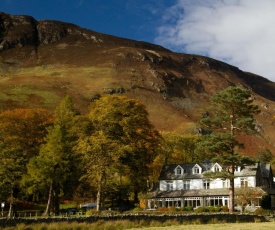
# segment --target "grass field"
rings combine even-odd
[[[133,228],[134,230],[138,230],[142,229],[143,230],[158,230],[156,229],[163,230],[212,230],[274,230],[275,228],[275,222],[267,222],[263,223],[236,223],[216,224],[196,225],[180,225],[174,226],[158,227],[138,228]]]
[[[141,223],[139,223],[137,228],[137,223],[130,222],[126,221],[110,222],[99,221],[95,223],[73,223],[75,222],[68,223],[64,223],[38,224],[30,225],[20,224],[14,227],[0,228],[4,230],[42,230],[40,229],[47,230],[88,230],[92,229],[99,230],[124,230],[128,229],[137,230],[271,230],[275,229],[275,222],[253,223],[230,223],[212,224],[208,224],[200,225],[202,224],[184,225],[173,225],[173,223],[168,224],[166,223],[163,227],[161,223],[155,224],[155,227],[147,227]]]

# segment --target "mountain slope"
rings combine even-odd
[[[243,137],[246,143],[250,143],[251,150],[246,150],[253,155],[256,150],[267,147],[271,149],[275,140],[273,132],[274,126],[272,118],[275,114],[275,84],[262,77],[250,73],[246,73],[233,66],[210,58],[194,55],[176,53],[157,45],[107,35],[84,29],[72,24],[55,21],[38,21],[29,16],[16,16],[0,13],[0,109],[24,107],[44,107],[53,109],[65,95],[69,94],[74,100],[77,107],[81,112],[86,113],[91,100],[98,94],[122,94],[141,101],[146,105],[152,122],[158,130],[174,131],[179,132],[193,131],[196,122],[206,110],[210,96],[230,85],[248,87],[263,111],[257,117],[262,136],[255,139]]]

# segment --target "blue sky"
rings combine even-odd
[[[38,20],[56,20],[73,23],[81,27],[108,34],[126,38],[158,44],[177,52],[205,55],[225,62],[238,67],[242,70],[254,73],[275,81],[275,5],[275,0],[152,0],[1,0],[0,11],[10,14],[19,15],[29,15]]]
[[[148,41],[153,43],[155,38],[157,35],[157,27],[161,24],[163,12],[177,2],[173,0],[1,0],[0,11],[11,14],[19,15],[23,14],[33,16],[35,19],[40,20],[48,19],[61,21],[70,22],[79,26],[99,32],[136,40]]]

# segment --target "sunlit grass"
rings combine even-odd
[[[41,102],[41,106],[46,107],[55,107],[59,102],[63,92],[63,94],[67,92],[72,96],[75,94],[79,98],[89,98],[94,93],[102,93],[103,88],[110,87],[114,84],[113,79],[114,72],[111,68],[94,66],[89,67],[65,66],[43,65],[45,66],[39,66],[27,68],[12,67],[0,68],[0,101],[7,103],[11,101],[15,102],[19,105],[26,106],[30,106],[37,100],[36,104]]]
[[[264,223],[235,223],[215,224],[206,224],[202,225],[198,224],[186,225],[178,225],[158,227],[138,228],[132,228],[135,230],[139,230],[143,229],[150,230],[158,230],[156,229],[165,230],[191,230],[189,229],[196,230],[245,230],[257,230],[261,229],[267,230],[271,230],[275,229],[275,223],[271,222],[266,222]]]
[[[115,70],[111,68],[105,67],[96,66],[84,67],[80,67],[74,66],[76,67],[69,66],[71,67],[59,65],[55,66],[56,65],[41,65],[43,66],[29,67],[24,68],[14,67],[0,68],[0,72],[1,76],[10,77],[29,75],[34,76],[46,76],[50,77],[51,76],[55,76],[64,77],[74,75],[99,76],[113,76],[115,72]]]
[[[125,220],[106,222],[102,220],[94,223],[84,223],[70,222],[72,223],[64,222],[53,223],[47,224],[43,223],[30,225],[20,224],[14,227],[5,228],[5,229],[24,230],[64,230],[77,230],[75,229],[82,230],[94,229],[99,230],[122,230],[126,229],[141,230],[158,230],[156,229],[165,230],[202,230],[200,229],[207,230],[257,230],[261,229],[268,230],[273,230],[275,226],[275,223],[271,222],[259,223],[235,223],[213,224],[203,224],[195,223],[187,225],[181,224],[175,221],[168,221],[163,223],[159,222],[133,221]]]
[[[0,93],[0,100],[7,100],[20,101],[22,105],[23,104],[27,103],[28,105],[28,100],[31,100],[30,96],[35,95],[42,98],[40,99],[43,99],[43,103],[46,107],[50,105],[55,104],[59,101],[59,97],[53,92],[49,91],[45,91],[33,88],[34,87],[18,85],[11,88],[2,89]]]

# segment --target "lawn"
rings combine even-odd
[[[262,223],[233,223],[219,224],[215,224],[195,225],[183,225],[160,227],[137,228],[133,228],[133,230],[140,230],[138,229],[147,230],[158,230],[156,229],[163,230],[191,230],[189,229],[196,230],[245,230],[271,230],[275,229],[275,223],[273,222],[266,222]]]

